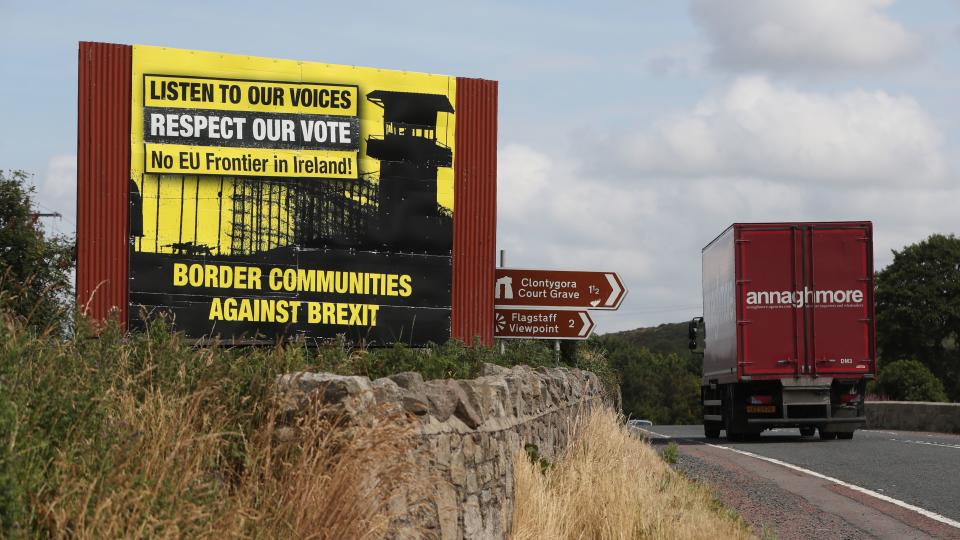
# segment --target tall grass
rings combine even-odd
[[[516,540],[531,539],[610,539],[633,538],[697,539],[709,537],[729,539],[750,538],[751,534],[745,522],[723,509],[705,487],[693,484],[668,467],[651,447],[629,433],[620,416],[607,408],[597,408],[578,423],[575,439],[553,465],[544,469],[519,454],[514,462],[515,500],[512,537]]]
[[[310,351],[298,346],[236,350],[222,347],[194,348],[160,321],[141,334],[122,336],[116,325],[107,325],[96,339],[81,325],[74,337],[65,339],[36,331],[8,312],[0,312],[0,537],[141,538],[219,537],[380,538],[395,513],[386,494],[417,490],[424,477],[414,466],[415,431],[405,418],[382,413],[347,422],[314,403],[293,419],[285,417],[273,389],[276,375],[320,364],[346,361],[336,350]]]

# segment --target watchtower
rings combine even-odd
[[[384,110],[383,136],[370,136],[367,140],[367,156],[380,160],[379,189],[379,233],[381,242],[391,247],[421,252],[448,253],[452,243],[452,220],[437,205],[437,175],[438,167],[452,167],[452,150],[437,140],[437,119],[439,113],[453,113],[454,109],[445,95],[376,90],[367,94],[367,99]]]

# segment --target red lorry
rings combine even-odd
[[[872,234],[871,222],[788,223],[734,224],[702,249],[703,315],[690,323],[691,348],[699,350],[698,337],[702,338],[703,362],[701,393],[705,436],[715,438],[724,430],[729,441],[760,434],[763,430],[778,427],[799,427],[802,436],[812,436],[817,429],[822,439],[850,439],[865,420],[863,400],[867,381],[876,376]]]

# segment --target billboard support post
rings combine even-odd
[[[505,249],[500,249],[499,266],[501,268],[505,268]],[[502,339],[498,339],[499,351],[501,356],[505,355],[505,341]]]

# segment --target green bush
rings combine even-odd
[[[506,366],[521,364],[535,367],[557,365],[552,351],[542,343],[531,341],[517,341],[509,343],[502,355],[495,349],[475,344],[470,348],[455,339],[441,345],[433,344],[420,348],[415,348],[399,343],[389,347],[375,348],[355,347],[340,338],[312,350],[316,355],[315,369],[346,375],[362,375],[374,379],[405,371],[419,372],[426,380],[449,378],[460,379],[477,377],[484,363]]]
[[[947,396],[942,383],[923,363],[913,359],[906,359],[893,362],[882,367],[878,377],[877,386],[879,393],[893,400],[908,401],[924,401],[943,402],[947,401]]]
[[[683,355],[655,353],[644,347],[640,347],[630,340],[618,335],[600,336],[596,341],[607,351],[606,360],[611,369],[619,376],[624,414],[629,417],[649,420],[657,424],[695,424],[701,421],[699,361],[687,353]]]
[[[664,447],[661,453],[661,456],[667,464],[676,464],[679,458],[679,448],[676,442],[670,442],[668,446]]]
[[[62,321],[67,320],[73,301],[70,271],[73,267],[74,251],[73,240],[62,236],[46,236],[33,215],[33,188],[27,185],[30,176],[22,171],[5,172],[0,169],[0,293],[7,293],[7,307],[39,329],[54,326],[60,331]]]

